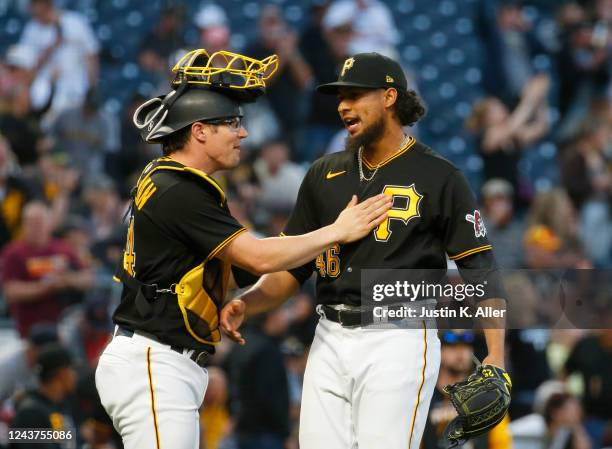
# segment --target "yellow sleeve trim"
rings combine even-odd
[[[473,254],[484,251],[492,249],[492,245],[488,244],[490,245],[486,245],[471,249],[454,256],[449,256],[450,261],[451,260],[458,260],[466,257]]]
[[[242,233],[247,231],[247,228],[242,228],[232,234],[223,241],[218,245],[213,250],[208,256],[206,259],[206,262],[216,256],[221,250]]]
[[[113,281],[117,283],[121,283],[121,281],[117,276],[113,275],[112,280],[113,278]]]

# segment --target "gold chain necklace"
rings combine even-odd
[[[369,178],[365,176],[363,169],[363,146],[360,146],[358,150],[358,162],[359,168],[360,182],[364,181],[368,182],[372,180],[378,171],[381,165],[381,162],[377,165],[374,171]],[[405,147],[409,140],[411,136],[405,135],[403,142],[402,142],[398,151]]]

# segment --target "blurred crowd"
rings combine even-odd
[[[118,115],[105,108],[100,83],[104,60],[96,33],[82,12],[63,8],[52,0],[30,0],[25,10],[26,22],[17,42],[8,47],[0,62],[0,267],[2,294],[0,301],[0,447],[8,446],[7,432],[10,427],[39,427],[72,430],[76,438],[60,447],[121,448],[121,443],[99,402],[92,377],[96,362],[113,329],[110,318],[122,288],[111,279],[125,242],[124,215],[135,180],[146,163],[161,154],[160,147],[144,144],[132,124],[133,110],[147,98],[132,92]],[[466,136],[483,165],[478,178],[472,180],[500,268],[563,271],[577,269],[608,270],[612,265],[612,0],[518,1],[465,0],[474,7],[474,32],[482,57],[481,99],[475,102],[457,134]],[[141,39],[138,62],[141,73],[154,83],[157,95],[168,92],[171,66],[190,47],[236,51],[256,58],[276,53],[282,61],[264,99],[245,108],[248,138],[240,167],[216,177],[228,194],[230,210],[239,221],[262,235],[277,235],[283,228],[309,164],[323,154],[342,150],[345,135],[333,98],[314,94],[315,85],[336,79],[345,59],[356,52],[376,51],[401,60],[414,89],[418,91],[418,68],[404,61],[399,43],[404,24],[396,23],[391,0],[314,0],[303,3],[307,14],[299,28],[286,20],[281,1],[261,5],[252,23],[253,41],[237,41],[225,2],[204,2],[192,16],[180,1],[160,5],[158,20]],[[470,443],[472,448],[554,448],[595,449],[612,446],[612,331],[531,329],[528,315],[525,328],[508,332],[508,367],[514,382],[511,416],[493,433]],[[224,341],[209,368],[209,384],[201,414],[203,449],[297,448],[301,380],[316,320],[312,284],[281,308],[250,321],[244,333],[249,344],[239,348]],[[441,331],[443,346],[439,386],[465,378],[473,368],[471,354],[482,356],[482,338],[478,333]],[[537,188],[520,167],[525,155],[546,138],[553,143],[557,176],[547,189]],[[441,432],[454,413],[443,394],[435,393],[422,448],[442,449]],[[543,279],[522,272],[508,279],[509,296],[528,298],[536,315]],[[197,43],[188,42],[184,29],[197,28]],[[445,157],[448,148],[433,148]],[[609,305],[609,289],[601,300]],[[602,292],[588,292],[585,301]],[[405,130],[418,137],[419,128]],[[541,64],[543,54],[552,64]]]

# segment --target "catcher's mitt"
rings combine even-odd
[[[507,413],[510,403],[510,393],[512,384],[509,375],[501,368],[491,365],[479,365],[476,370],[467,380],[446,386],[443,391],[448,394],[459,416],[449,423],[444,433],[450,442],[449,448],[453,448],[463,444],[470,438],[487,432],[499,423]]]

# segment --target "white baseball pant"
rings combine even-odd
[[[369,327],[345,328],[334,322],[323,318],[319,321],[309,356],[305,373],[301,408],[299,440],[301,449],[418,449],[427,418],[429,406],[437,379],[440,361],[440,344],[435,327],[424,322],[410,324],[413,329],[404,328],[380,329]]]
[[[169,345],[165,345],[135,333],[132,337],[115,336],[101,355],[96,372],[96,384],[103,406],[112,419],[114,427],[122,437],[125,449],[198,449],[200,440],[199,423],[199,409],[202,403],[208,383],[207,371],[198,365],[187,356],[171,350]]]

